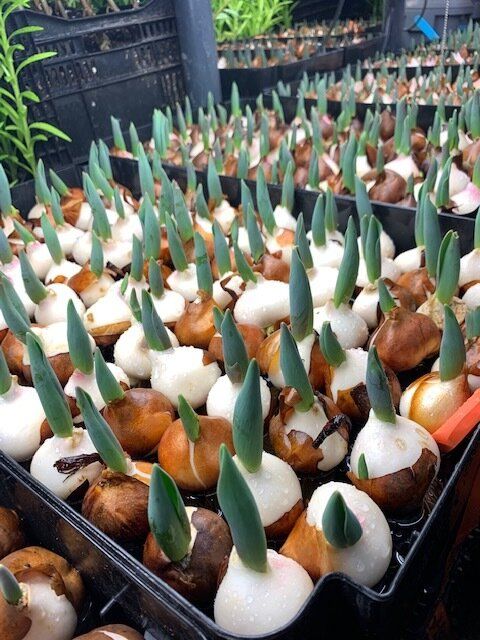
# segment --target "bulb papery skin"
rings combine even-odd
[[[460,272],[458,285],[461,287],[469,283],[480,279],[480,249],[475,249],[463,256],[460,261]]]
[[[300,412],[294,409],[288,416],[286,423],[285,433],[287,434],[293,430],[305,433],[311,437],[313,441],[317,438],[328,421],[329,421],[321,404],[316,397],[313,406],[306,412]],[[340,433],[335,432],[330,435],[322,442],[321,447],[324,458],[317,463],[318,470],[326,472],[336,467],[346,456],[348,449],[348,443]]]
[[[263,527],[267,527],[277,522],[286,514],[293,509],[298,502],[302,500],[302,495],[299,481],[293,469],[284,461],[269,453],[263,452],[261,466],[256,472],[250,473],[243,465],[237,455],[233,458],[239,470],[250,488],[258,508]]]
[[[254,324],[262,328],[266,328],[289,316],[289,288],[288,284],[278,281],[272,280],[266,280],[257,274],[257,284],[249,281],[244,292],[235,305],[234,314],[234,318],[238,323],[247,324]]]
[[[15,460],[21,462],[29,460],[40,446],[41,435],[40,430],[45,417],[45,413],[37,393],[33,387],[20,386],[14,376],[10,389],[6,394],[0,396],[0,450],[10,456]]]
[[[85,311],[84,304],[72,289],[66,285],[53,283],[47,286],[48,294],[37,306],[35,310],[35,319],[38,324],[43,326],[47,326],[51,324],[66,321],[67,317],[67,304],[71,299],[76,310],[81,317]]]
[[[62,438],[55,435],[44,442],[33,456],[30,468],[30,472],[34,478],[41,482],[56,495],[60,498],[65,499],[86,481],[91,484],[102,471],[103,465],[99,462],[92,463],[69,475],[60,473],[54,466],[60,459],[97,453],[87,431],[81,428],[74,428],[72,437]]]
[[[87,309],[89,308],[108,293],[109,289],[113,286],[114,282],[113,278],[107,273],[103,272],[98,280],[94,282],[78,294]]]
[[[376,285],[370,284],[364,287],[355,300],[352,306],[352,310],[365,320],[369,329],[371,330],[377,327],[378,323],[378,319],[377,314],[379,302],[379,293]]]
[[[277,255],[281,253],[281,259],[290,266],[293,247],[293,237],[291,242],[285,242],[285,235],[293,233],[290,230],[276,229],[274,236],[267,234],[266,238],[265,245],[269,253]]]
[[[437,472],[440,464],[440,454],[437,443],[426,429],[412,420],[397,415],[395,424],[387,423],[377,418],[373,410],[371,410],[368,421],[359,433],[352,449],[350,463],[352,471],[358,476],[358,462],[362,452],[365,456],[368,469],[368,475],[370,479],[377,478],[413,467],[420,457],[423,449],[427,449],[433,453],[437,460],[436,468]]]
[[[47,248],[46,244],[38,242],[30,242],[26,248],[26,253],[33,270],[42,282],[53,264],[53,260]]]
[[[90,258],[91,254],[92,246],[92,235],[90,231],[80,236],[74,244],[72,248],[72,256],[75,262],[82,266],[86,264]]]
[[[338,269],[331,267],[325,266],[323,267],[315,267],[307,272],[311,290],[313,303],[314,308],[324,305],[329,300],[333,298],[338,274]]]
[[[120,241],[112,239],[103,243],[104,256],[107,263],[110,263],[119,269],[123,269],[132,263],[132,241]]]
[[[112,227],[112,238],[117,241],[131,243],[133,236],[137,237],[138,240],[143,241],[143,228],[139,217],[136,213],[131,215],[126,215],[125,218],[118,218],[117,222]]]
[[[327,548],[329,571],[338,571],[344,573],[360,584],[371,587],[378,583],[385,573],[390,563],[392,552],[392,539],[388,523],[381,510],[367,494],[346,483],[336,482],[329,482],[316,489],[309,503],[306,515],[306,524],[316,530],[317,534],[323,532],[322,521],[324,511],[329,499],[334,491],[339,491],[344,499],[347,505],[353,512],[362,526],[362,535],[355,545],[345,548],[336,548],[324,541]]]
[[[327,241],[326,245],[322,246],[317,246],[312,242],[310,245],[310,250],[315,267],[324,267],[322,266],[332,267],[338,269],[341,263],[343,257],[344,249],[342,245],[335,241]]]
[[[232,424],[235,404],[242,387],[242,383],[232,383],[227,375],[220,376],[209,391],[206,404],[207,415],[214,417],[223,417]],[[271,394],[267,382],[262,378],[260,378],[260,389],[263,421],[269,414],[271,403]]]
[[[467,401],[470,395],[470,391],[465,373],[462,372],[459,376],[447,381],[442,381],[438,372],[433,372],[423,376],[411,384],[402,394],[399,407],[401,416],[409,418],[420,424],[432,434]]]
[[[213,210],[213,216],[218,222],[224,234],[228,234],[230,230],[232,224],[235,219],[236,215],[235,209],[233,208],[227,200],[222,200],[220,204]]]
[[[277,227],[281,229],[287,229],[295,232],[297,225],[297,221],[296,219],[287,208],[281,205],[277,205],[274,210],[273,213],[275,221]]]
[[[393,259],[395,255],[395,246],[393,241],[391,237],[382,229],[380,236],[380,248],[382,259]],[[363,262],[363,250],[361,238],[360,236],[357,241],[361,260],[360,262]]]
[[[453,212],[459,215],[464,215],[472,213],[477,210],[480,205],[480,189],[472,182],[468,182],[466,187],[451,197],[451,202],[455,205],[453,208]]]
[[[363,346],[366,342],[369,334],[367,324],[363,318],[348,305],[344,303],[340,304],[338,308],[335,307],[333,300],[329,300],[325,305],[314,309],[314,329],[320,334],[324,322],[329,321],[332,329],[343,349],[350,349]]]
[[[250,245],[248,236],[248,232],[246,228],[241,225],[238,230],[238,238],[237,242],[238,246],[243,253],[250,255]],[[265,237],[264,240],[265,243]],[[263,238],[263,233],[262,236]]]
[[[90,332],[100,328],[114,324],[130,324],[133,317],[130,308],[121,293],[120,288],[120,282],[117,282],[111,286],[106,295],[99,299],[88,309],[84,315],[84,324],[88,332]]]
[[[182,394],[195,410],[205,403],[209,392],[222,373],[216,361],[204,363],[205,355],[203,350],[189,346],[183,346],[163,351],[149,351],[152,366],[151,383],[152,388],[163,393],[177,409],[178,404],[178,395]]]
[[[381,266],[381,277],[392,280],[394,283],[400,277],[401,271],[399,267],[397,267],[393,260],[389,258],[382,257]],[[369,284],[369,280],[367,272],[366,264],[363,258],[360,259],[358,274],[356,284],[359,287],[365,287]]]
[[[10,281],[14,285],[16,292],[24,306],[26,311],[30,318],[33,317],[36,307],[35,303],[31,300],[26,291],[21,271],[20,263],[18,258],[14,256],[11,262],[6,264],[0,264],[0,270]]]
[[[394,259],[394,263],[397,268],[403,273],[411,271],[418,269],[422,266],[422,258],[424,250],[424,247],[415,247],[401,253]]]
[[[42,347],[47,358],[66,353],[69,351],[67,335],[67,324],[66,320],[61,322],[53,323],[45,327],[32,327],[31,331],[38,336],[41,342]],[[24,349],[23,356],[23,364],[27,366],[31,363],[30,362],[27,349]],[[93,353],[94,343],[93,339],[90,339]]]
[[[80,266],[74,262],[68,261],[70,260],[63,259],[59,264],[53,263],[45,277],[45,284],[54,283],[57,278],[67,280],[76,274],[81,270]]]
[[[368,353],[359,347],[354,349],[349,349],[345,351],[346,360],[338,367],[333,369],[330,387],[333,401],[337,403],[339,392],[353,388],[358,384],[365,383],[366,377]]]
[[[196,267],[194,263],[189,263],[187,267],[184,271],[173,271],[168,277],[166,281],[169,287],[174,291],[183,296],[183,298],[189,302],[193,302],[197,298],[198,286],[196,271]]]
[[[271,549],[267,550],[268,570],[264,573],[259,573],[245,566],[234,547],[230,556],[227,570],[218,590],[214,606],[215,621],[219,626],[235,635],[250,636],[272,632],[286,624],[294,618],[313,590],[313,583],[305,570],[296,562],[277,553]]]
[[[64,391],[67,396],[75,399],[76,395],[76,389],[79,388],[87,392],[90,396],[96,408],[100,411],[104,408],[106,404],[100,392],[96,379],[95,371],[89,374],[85,374],[79,370],[75,370],[65,386]],[[106,365],[115,378],[119,383],[123,383],[126,387],[130,387],[129,379],[125,372],[117,365],[107,361]]]
[[[186,299],[179,293],[172,290],[165,289],[163,295],[159,298],[152,297],[153,304],[159,316],[165,324],[176,322],[184,313],[186,305]]]
[[[225,309],[232,301],[233,299],[228,290],[233,291],[237,298],[243,294],[243,281],[240,276],[231,272],[227,272],[222,278],[221,280],[216,280],[213,284],[213,298],[215,302],[221,309]],[[223,281],[225,289],[221,286]]]
[[[70,640],[74,634],[77,623],[77,615],[73,606],[65,594],[57,595],[51,585],[51,578],[41,573],[36,573],[29,578],[27,583],[20,583],[27,602],[25,614],[32,622],[30,629],[22,640]]]
[[[127,286],[124,295],[125,300],[129,301],[131,296],[132,291],[136,291],[137,300],[141,301],[142,295],[142,290],[148,290],[148,285],[144,276],[140,281],[135,280],[131,277],[129,277]]]
[[[477,283],[468,288],[468,289],[463,296],[462,300],[468,308],[473,310],[480,306],[480,283]]]

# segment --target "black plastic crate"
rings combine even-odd
[[[111,137],[110,114],[118,118],[126,129],[132,119],[141,127],[149,124],[154,108],[172,105],[185,99],[184,75],[173,0],[152,0],[143,7],[105,15],[70,20],[26,10],[14,12],[11,16],[10,29],[33,25],[41,26],[44,30],[22,36],[27,54],[48,51],[57,51],[57,56],[25,68],[24,85],[37,93],[41,99],[41,103],[32,107],[34,118],[42,117],[67,133],[73,139],[70,145],[52,140],[39,147],[40,155],[45,157],[50,165],[61,166],[67,161],[78,163],[86,161],[91,140]]]

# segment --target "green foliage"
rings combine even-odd
[[[32,120],[30,116],[30,107],[32,103],[37,103],[41,100],[33,91],[22,88],[22,79],[24,68],[55,56],[57,52],[49,51],[41,52],[22,58],[25,47],[20,41],[22,36],[31,33],[41,31],[42,27],[28,26],[8,32],[6,23],[11,11],[30,7],[28,0],[0,0],[0,159],[11,183],[15,183],[27,175],[34,175],[36,170],[35,148],[38,142],[45,142],[51,135],[70,142],[69,137],[50,123]]]
[[[243,38],[248,38],[269,32],[279,27],[288,28],[292,23],[292,12],[295,0],[212,0],[212,9],[214,17],[214,23],[217,41],[235,40]]]

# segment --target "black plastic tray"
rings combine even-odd
[[[299,615],[285,628],[263,637],[272,640],[317,640],[319,631],[323,634],[353,633],[361,639],[408,637],[403,631],[407,619],[414,617],[419,625],[428,615],[449,566],[449,557],[460,528],[474,479],[480,468],[480,426],[457,450],[443,457],[442,472],[446,483],[428,518],[420,527],[417,523],[395,522],[393,526],[397,554],[394,560],[397,569],[381,592],[357,585],[344,575],[332,574],[321,579]],[[107,608],[112,601],[118,603],[138,626],[166,631],[169,637],[184,639],[234,640],[234,636],[219,629],[207,614],[195,608],[140,564],[135,558],[80,516],[74,507],[60,500],[34,479],[19,465],[0,453],[0,496],[18,508],[27,521],[38,530],[39,541],[64,555],[79,568],[90,585],[108,599]],[[138,179],[137,162],[112,158],[112,165],[116,179],[138,194]],[[393,210],[382,222],[400,249],[411,244],[405,236],[412,222],[406,212],[404,225],[397,227]],[[240,182],[233,178],[221,178],[223,190],[235,205],[240,201]],[[186,170],[166,166],[167,173],[183,187],[186,181]],[[352,202],[340,202],[340,227],[344,229]],[[297,193],[296,213],[302,205],[308,223],[312,212],[307,201],[303,202]],[[409,549],[402,549],[397,540],[404,540],[404,527],[408,527]],[[280,188],[273,185],[270,189],[274,205],[280,200]],[[460,234],[473,236],[473,221],[469,218],[470,229],[459,229]],[[205,183],[206,175],[199,172],[197,177]]]
[[[374,55],[376,51],[382,50],[385,38],[384,34],[376,35],[371,38],[357,44],[353,44],[345,47],[345,64],[355,64],[358,60],[362,61]]]
[[[57,56],[25,68],[23,76],[24,85],[38,94],[42,102],[32,105],[33,117],[56,125],[71,137],[72,144],[51,140],[37,147],[51,166],[60,167],[69,162],[79,163],[87,159],[91,140],[111,137],[110,114],[120,119],[125,129],[134,118],[139,130],[150,122],[154,108],[183,102],[185,95],[183,70],[173,0],[151,0],[147,4],[137,9],[73,20],[43,14],[30,10],[15,11],[9,18],[9,28],[14,29],[35,25],[43,27],[43,31],[24,35],[20,39],[27,49],[23,55],[53,50],[57,52]]]
[[[298,99],[297,93],[299,82],[291,83],[291,96],[280,96],[280,100],[284,109],[285,119],[288,121],[295,117]],[[426,132],[433,123],[436,110],[436,105],[418,105],[418,111],[417,124]],[[342,110],[342,106],[341,101],[327,100],[327,113],[336,118],[339,116]],[[363,120],[367,111],[372,109],[375,105],[360,102],[356,102],[356,114],[359,119]],[[451,117],[455,111],[459,111],[462,106],[445,105],[445,111],[447,119]],[[305,106],[308,114],[311,108],[317,106],[317,100],[313,98],[305,98]],[[390,108],[393,114],[396,112],[396,103],[388,104],[379,103],[379,107],[381,111]],[[266,90],[263,95],[270,97],[272,94],[272,90]]]
[[[345,50],[342,48],[338,48],[315,54],[309,58],[295,62],[279,66],[279,80],[286,82],[290,82],[300,80],[304,73],[310,74],[314,74],[318,72],[327,72],[334,71],[342,67],[344,63]]]

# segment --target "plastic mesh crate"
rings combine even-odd
[[[141,128],[150,122],[153,109],[184,100],[185,92],[183,70],[173,0],[151,0],[147,5],[138,9],[74,20],[68,20],[27,10],[17,11],[11,15],[11,29],[34,24],[43,27],[43,31],[25,35],[22,39],[26,49],[25,55],[46,51],[57,51],[57,56],[26,68],[23,81],[26,88],[34,90],[41,97],[41,103],[32,108],[33,115],[51,122],[65,131],[74,140],[70,146],[55,140],[38,147],[41,154],[51,166],[63,166],[67,161],[78,163],[85,161],[91,139],[110,137],[110,114],[120,119],[123,127],[127,128],[131,119]]]

